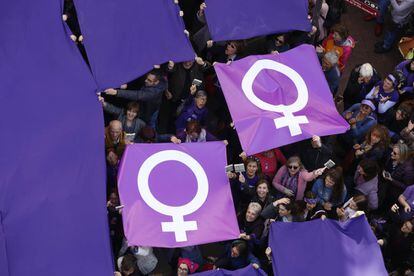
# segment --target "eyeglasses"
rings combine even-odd
[[[300,167],[296,166],[289,165],[288,168],[291,169],[295,170],[299,168]]]
[[[177,267],[179,268],[177,269],[181,272],[187,272],[190,271],[186,268]]]

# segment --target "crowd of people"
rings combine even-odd
[[[309,19],[312,25],[311,32],[297,31],[273,34],[240,41],[217,42],[210,39],[204,13],[208,6],[198,0],[182,4],[186,26],[197,55],[196,59],[177,63],[172,61],[159,65],[144,76],[118,88],[108,88],[99,95],[105,115],[105,147],[107,166],[108,215],[116,275],[186,275],[215,268],[238,269],[250,264],[273,275],[271,252],[268,242],[269,226],[274,222],[299,222],[317,219],[335,219],[343,222],[364,213],[378,239],[388,271],[394,275],[414,275],[414,252],[412,248],[414,240],[414,164],[413,160],[414,138],[414,60],[396,61],[394,72],[379,72],[369,63],[360,64],[353,68],[343,93],[339,91],[339,83],[356,43],[345,25],[340,23],[340,16],[344,9],[343,1],[309,0]],[[240,231],[239,239],[212,244],[170,249],[128,245],[123,233],[122,216],[116,182],[120,160],[127,145],[133,143],[199,143],[224,140],[227,150],[228,164],[244,164],[244,170],[227,171]],[[351,127],[346,133],[327,137],[314,136],[308,140],[248,156],[243,152],[213,66],[215,62],[230,63],[248,55],[261,54],[278,54],[305,43],[314,45],[333,97],[344,105],[343,116]],[[377,32],[382,31],[385,13],[391,5],[392,25],[387,30],[384,40],[375,47],[380,54],[392,48],[411,18],[414,5],[413,0],[381,0]],[[66,19],[74,33],[75,38],[87,62],[87,54],[83,46],[74,8],[70,1],[65,0]]]

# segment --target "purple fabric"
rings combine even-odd
[[[121,202],[125,206],[123,210],[124,231],[129,244],[162,247],[179,247],[233,239],[239,237],[239,232],[228,180],[225,171],[226,159],[225,146],[223,142],[204,142],[206,143],[160,144],[137,144],[128,146],[123,157],[119,174],[118,184]],[[172,212],[178,208],[174,221],[178,222],[184,218],[184,224],[192,230],[185,231],[172,231],[173,225]],[[154,201],[166,206],[160,211]],[[193,208],[179,207],[197,202]],[[153,195],[153,201],[149,201],[150,195],[146,195],[145,189],[149,189],[148,193]]]
[[[315,220],[307,222],[291,223],[276,222],[271,225],[269,241],[269,245],[272,249],[273,265],[275,276],[288,275],[327,276],[333,275],[342,276],[352,276],[369,275],[384,276],[388,275],[384,265],[379,245],[367,221],[365,216],[360,216],[345,223],[341,223],[331,220]],[[291,259],[295,260],[294,265]]]
[[[48,0],[30,1],[17,0],[3,2],[0,19],[1,50],[0,77],[1,92],[0,97],[0,121],[2,152],[0,156],[0,215],[1,219],[0,236],[0,276],[44,275],[96,275],[111,276],[113,272],[105,201],[105,168],[102,109],[96,97],[94,81],[74,44],[70,39],[62,20],[62,1]],[[76,99],[75,106],[70,99]]]
[[[278,33],[283,33],[295,30],[310,31],[310,22],[307,18],[308,14],[308,0],[295,0],[291,1],[277,0],[249,0],[245,1],[235,0],[205,0],[207,7],[205,11],[208,26],[213,40],[217,41],[247,39],[256,36]]]
[[[414,185],[411,185],[406,188],[403,194],[407,202],[413,210],[414,206]]]
[[[111,0],[74,0],[78,13],[79,22],[84,38],[84,43],[89,59],[93,74],[100,89],[111,87],[117,87],[142,75],[153,68],[154,64],[160,64],[172,60],[176,62],[194,60],[195,55],[188,39],[184,32],[184,24],[179,14],[179,7],[173,1],[155,0],[125,0],[118,2]]]
[[[253,154],[309,138],[313,135],[331,135],[345,132],[350,126],[337,111],[330,91],[313,47],[309,45],[302,45],[284,53],[275,55],[252,56],[233,62],[229,65],[218,63],[215,68],[225,97],[244,151],[249,155]],[[261,70],[259,66],[266,68],[275,68]]]
[[[214,270],[212,270],[204,272],[192,274],[192,275],[203,276],[256,276],[267,276],[267,274],[261,269],[256,269],[251,265],[250,265],[246,267],[238,270],[232,271],[224,269]]]

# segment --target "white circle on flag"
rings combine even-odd
[[[195,158],[181,151],[175,150],[165,150],[156,153],[147,158],[140,167],[137,178],[138,189],[142,198],[149,207],[159,213],[170,216],[182,216],[190,214],[196,211],[203,205],[207,198],[209,189],[208,180],[207,176],[203,168]],[[180,206],[172,206],[164,204],[154,197],[149,187],[149,178],[150,174],[155,167],[161,163],[168,161],[176,161],[182,163],[192,170],[197,180],[197,192],[193,199],[189,202]]]
[[[242,89],[249,101],[259,108],[263,110],[281,113],[292,113],[303,109],[306,105],[308,101],[308,90],[305,82],[301,76],[295,70],[290,67],[276,61],[268,59],[263,59],[255,62],[249,69],[245,75],[242,81]],[[253,90],[253,85],[256,78],[261,71],[266,69],[273,70],[281,73],[288,77],[294,84],[297,90],[298,95],[296,100],[293,104],[289,105],[274,105],[266,102],[262,100],[256,96]]]

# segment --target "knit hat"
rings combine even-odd
[[[178,267],[182,264],[186,264],[189,270],[189,272],[190,274],[195,272],[198,268],[199,266],[198,264],[191,261],[190,259],[186,258],[179,258],[178,261]]]

